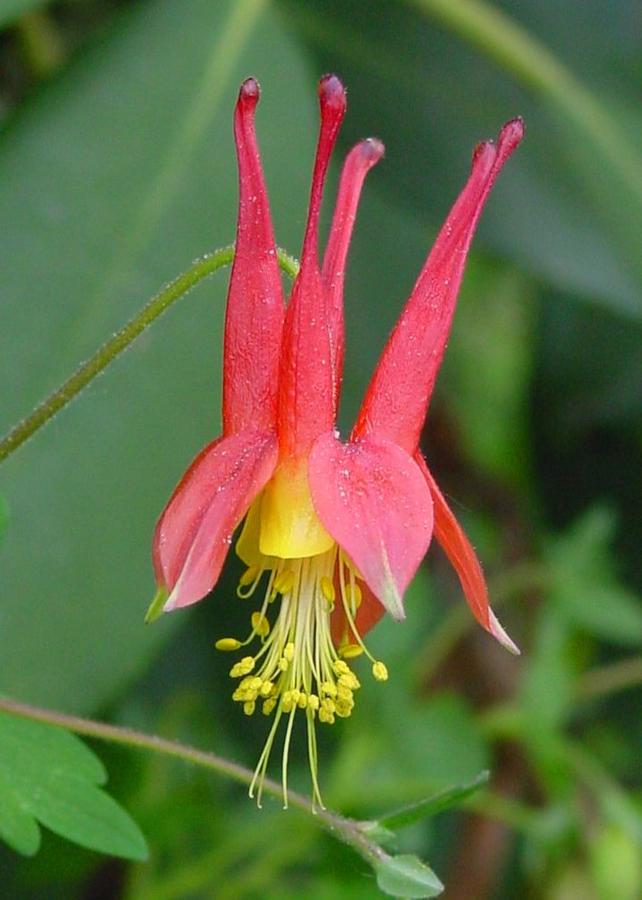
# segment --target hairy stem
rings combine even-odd
[[[82,391],[147,329],[161,314],[205,279],[220,269],[232,264],[235,248],[231,245],[215,251],[196,261],[184,272],[163,288],[131,319],[111,338],[104,344],[61,385],[37,405],[32,412],[12,428],[0,442],[0,462],[6,459],[56,415]],[[278,249],[278,259],[281,270],[291,278],[295,278],[298,271],[298,262],[284,251]]]
[[[36,707],[0,697],[0,711],[64,728],[77,734],[134,748],[162,754],[211,770],[248,786],[253,778],[253,772],[243,766],[213,753],[200,750],[185,744],[135,730]],[[309,799],[299,793],[288,791],[289,804],[312,816],[323,827],[334,836],[349,845],[367,861],[371,864],[386,860],[387,855],[378,845],[367,837],[359,821],[341,816],[326,809],[313,810]],[[281,800],[283,791],[282,785],[266,777],[263,782],[263,792]]]

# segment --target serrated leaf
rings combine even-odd
[[[140,860],[147,858],[145,839],[134,821],[112,798],[98,787],[106,782],[106,772],[101,762],[81,740],[63,729],[0,712],[0,835],[14,850],[29,855],[35,853],[39,845],[38,822],[65,838],[86,847],[111,855]]]
[[[375,870],[378,886],[382,892],[394,897],[403,898],[430,898],[435,897],[442,893],[445,888],[432,870],[415,856],[405,854],[389,857],[375,865]]]
[[[470,781],[437,793],[431,796],[379,817],[375,824],[382,826],[386,829],[396,829],[436,814],[459,804],[489,781],[490,773],[486,769]]]

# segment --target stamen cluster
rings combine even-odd
[[[286,727],[282,764],[283,770],[284,802],[287,806],[287,770],[290,741],[295,713],[299,710],[305,715],[307,726],[308,754],[313,783],[313,800],[322,805],[317,779],[317,749],[315,722],[331,725],[339,718],[349,718],[355,705],[354,693],[362,686],[347,661],[364,653],[371,659],[373,677],[383,682],[389,677],[385,664],[374,659],[367,650],[355,626],[355,617],[362,600],[362,593],[353,568],[337,546],[319,556],[293,560],[264,560],[263,564],[249,567],[240,579],[236,594],[242,599],[249,599],[254,595],[264,575],[268,574],[267,587],[261,608],[250,613],[251,632],[245,641],[224,637],[215,643],[218,650],[235,651],[257,640],[261,643],[255,655],[244,656],[231,667],[230,677],[240,680],[232,695],[233,700],[241,704],[246,715],[253,715],[259,704],[264,716],[274,715],[274,720],[256,770],[251,792],[258,788],[257,799],[260,804],[263,781],[280,720],[284,715],[289,717]],[[346,625],[339,646],[335,646],[331,622],[338,594]],[[270,625],[270,610],[277,602],[278,610]]]

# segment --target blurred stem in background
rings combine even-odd
[[[642,159],[608,111],[601,103],[548,48],[496,7],[479,0],[404,0],[427,16],[438,21],[519,80],[525,87],[550,100],[588,137],[611,168],[620,176],[624,187],[634,195],[642,207]]]

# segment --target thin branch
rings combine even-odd
[[[590,700],[612,694],[616,692],[642,686],[642,656],[636,656],[600,667],[587,672],[580,677],[577,687],[577,698],[583,700]]]
[[[135,730],[36,707],[9,699],[0,697],[0,710],[10,714],[64,728],[77,734],[134,748],[162,754],[218,773],[248,786],[253,778],[253,771],[216,754],[200,750],[185,744]],[[313,810],[310,800],[300,793],[288,791],[289,804],[312,816],[323,827],[334,836],[349,845],[371,864],[385,861],[389,856],[378,845],[367,837],[360,822],[342,816],[326,809]],[[266,777],[263,782],[263,792],[282,799],[282,785]]]
[[[61,385],[35,407],[32,412],[10,430],[0,442],[0,463],[7,458],[66,406],[139,337],[161,314],[205,279],[220,269],[231,264],[235,248],[231,245],[220,249],[196,261],[184,272],[162,289],[131,319],[110,339],[104,344]],[[298,262],[282,250],[277,250],[280,268],[291,278],[295,278],[298,271]]]

